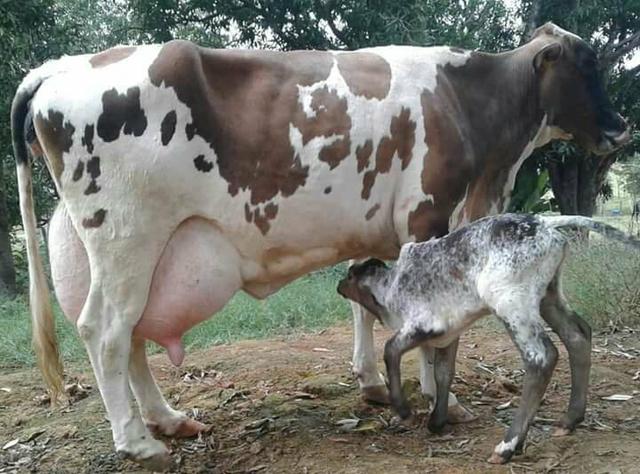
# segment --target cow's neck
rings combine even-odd
[[[467,131],[473,142],[475,158],[482,161],[484,165],[496,164],[499,168],[517,161],[526,145],[535,137],[543,121],[544,113],[539,105],[538,90],[532,65],[533,59],[533,51],[539,49],[537,45],[528,44],[515,50],[500,54],[492,54],[474,53],[468,63],[460,71],[464,79],[454,86],[469,127]]]
[[[470,144],[467,148],[467,157],[473,161],[475,172],[471,186],[481,186],[482,204],[476,197],[477,217],[484,214],[503,211],[508,202],[517,171],[524,160],[536,148],[550,139],[544,111],[539,107],[538,88],[532,65],[534,55],[541,47],[536,43],[530,43],[520,48],[501,54],[472,53],[469,62],[460,68],[450,68],[447,72],[447,78],[450,82],[461,114],[461,123],[465,125],[464,135]]]

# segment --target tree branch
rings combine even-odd
[[[522,41],[523,43],[529,40],[536,28],[540,25],[541,21],[542,5],[542,0],[532,0],[527,17],[525,25],[525,29],[523,33]]]
[[[607,66],[611,65],[621,58],[634,50],[640,46],[640,31],[638,31],[617,43],[613,49],[609,52],[603,52],[601,59],[602,63]]]

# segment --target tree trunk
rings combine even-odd
[[[16,293],[16,278],[12,252],[11,251],[8,216],[8,210],[6,205],[5,192],[3,177],[3,165],[0,161],[0,296],[5,297],[13,297]]]
[[[581,215],[591,217],[595,209],[596,200],[603,186],[608,171],[615,160],[615,154],[604,157],[574,153],[563,158],[550,159],[547,166],[553,192],[562,214],[571,215]]]

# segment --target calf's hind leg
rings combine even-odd
[[[542,317],[559,337],[566,348],[569,356],[571,375],[571,394],[567,412],[558,422],[553,436],[563,436],[571,433],[584,418],[586,409],[587,395],[591,362],[591,327],[567,306],[561,291],[559,280],[559,274],[557,274],[550,285],[540,305]]]
[[[505,323],[512,339],[518,348],[525,366],[525,372],[521,403],[512,423],[507,432],[502,442],[498,444],[488,462],[496,464],[502,464],[508,462],[514,453],[521,451],[531,422],[539,406],[548,384],[557,361],[558,353],[552,342],[546,334],[543,324],[538,312],[538,301],[532,304],[519,307],[506,308],[496,311],[497,316]]]

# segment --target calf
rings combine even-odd
[[[572,382],[569,408],[554,432],[556,436],[569,434],[584,417],[590,364],[591,330],[587,323],[568,308],[560,287],[560,269],[566,252],[567,238],[556,229],[570,225],[585,228],[639,247],[640,242],[607,225],[579,216],[540,217],[528,215],[507,214],[481,219],[444,237],[421,243],[409,243],[403,246],[397,263],[391,267],[376,258],[351,266],[347,277],[339,283],[338,293],[361,304],[396,332],[386,343],[384,355],[392,404],[401,418],[408,418],[412,411],[401,389],[400,363],[403,353],[418,346],[435,348],[436,403],[427,426],[433,432],[440,431],[447,420],[447,394],[453,377],[457,339],[463,330],[481,317],[493,313],[503,322],[521,354],[526,370],[521,405],[510,428],[489,459],[490,463],[505,463],[522,448],[528,428],[540,403],[557,361],[558,353],[545,331],[545,320],[558,334],[569,352]]]

